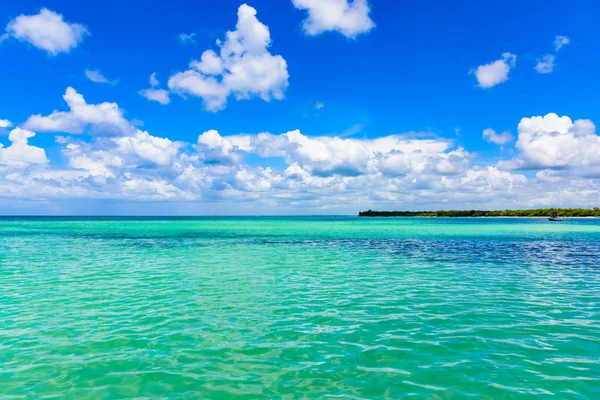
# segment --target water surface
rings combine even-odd
[[[2,218],[0,222],[0,398],[123,399],[127,398],[294,399],[306,398],[389,399],[509,398],[600,399],[600,219],[572,219],[559,224],[540,219],[525,219],[298,217],[294,218]]]

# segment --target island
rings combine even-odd
[[[358,217],[547,217],[554,215],[561,217],[600,217],[600,208],[596,207],[591,209],[581,208],[556,208],[534,209],[500,210],[455,210],[433,211],[373,211],[375,210],[362,211],[358,213]]]

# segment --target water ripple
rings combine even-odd
[[[536,221],[478,220],[474,221],[299,219],[116,220],[67,220],[0,219],[0,398],[56,398],[89,399],[136,398],[298,398],[393,399],[411,396],[433,399],[476,397],[484,399],[542,397],[600,399],[600,225],[594,221],[571,221],[559,226]]]

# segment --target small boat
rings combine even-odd
[[[550,221],[556,222],[560,222],[564,220],[556,215],[558,214],[553,213],[555,214],[553,214],[547,219]]]

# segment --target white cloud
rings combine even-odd
[[[137,129],[122,117],[122,113],[115,103],[103,103],[99,105],[88,105],[80,94],[69,88],[64,98],[72,109],[68,112],[51,114],[52,118],[41,117],[29,119],[36,123],[56,126],[77,127],[77,131],[88,126],[92,129],[103,128],[109,125],[118,129],[123,136],[115,137],[96,136],[89,142],[71,137],[57,137],[56,142],[63,147],[62,154],[68,161],[67,167],[50,167],[43,149],[28,145],[28,141],[35,133],[18,127],[8,137],[13,143],[7,148],[0,147],[0,197],[43,198],[81,198],[154,200],[193,200],[196,195],[172,184],[183,169],[184,154],[180,150],[185,144],[154,136]]]
[[[40,132],[60,132],[76,134],[83,133],[86,127],[91,126],[95,132],[104,133],[104,132],[122,134],[128,133],[132,130],[131,126],[124,117],[124,111],[120,109],[116,103],[110,103],[106,102],[98,104],[89,104],[85,101],[84,97],[71,87],[68,87],[63,97],[70,109],[68,112],[56,111],[47,116],[37,115],[30,116],[23,126],[28,129]]]
[[[319,110],[324,108],[325,105],[324,102],[317,102],[315,106],[315,108]]]
[[[363,174],[367,172],[369,160],[372,152],[369,148],[370,143],[349,139],[343,139],[336,137],[326,137],[310,138],[295,130],[279,136],[264,134],[257,139],[258,151],[266,155],[281,156],[288,158],[288,164],[298,163],[303,167],[315,174],[322,176],[337,174],[348,176],[354,176]]]
[[[68,165],[74,170],[62,170],[54,171],[50,174],[46,173],[43,177],[49,179],[65,181],[78,180],[90,178],[95,184],[106,184],[107,180],[111,179],[116,177],[118,169],[125,166],[125,162],[122,156],[103,149],[96,144],[100,148],[94,149],[92,145],[83,143],[74,143],[67,141],[66,145],[61,152],[69,161]]]
[[[501,59],[494,61],[490,63],[478,66],[473,72],[478,82],[478,86],[482,88],[490,88],[508,80],[509,71],[516,66],[516,55],[507,52],[503,54]]]
[[[6,119],[0,119],[0,128],[10,128],[12,126],[12,122]]]
[[[253,138],[249,135],[238,135],[223,137],[215,130],[209,130],[199,136],[195,148],[201,155],[203,161],[207,163],[228,164],[238,163],[242,161],[242,156],[252,150],[251,142]]]
[[[545,169],[545,170],[538,171],[536,174],[536,179],[540,182],[558,182],[562,180],[562,175],[561,171],[553,170],[549,169]]]
[[[555,46],[555,50],[558,52],[562,47],[566,46],[570,42],[568,37],[559,35],[555,37],[555,43],[554,41]]]
[[[188,34],[184,33],[182,33],[178,35],[178,39],[181,44],[183,44],[194,43],[195,41],[194,37],[196,36],[196,33],[192,33]]]
[[[74,23],[70,23],[63,20],[63,16],[48,9],[44,8],[37,15],[21,15],[10,21],[6,27],[7,35],[11,36],[19,40],[28,42],[36,47],[46,51],[52,55],[56,55],[60,53],[67,53],[74,48],[82,41],[84,36],[88,33],[86,28],[82,25]]]
[[[59,143],[68,143],[67,153],[70,159],[76,159],[78,165],[97,165],[99,161],[107,165],[106,150],[114,155],[108,163],[113,166],[122,164],[124,159],[134,166],[140,161],[150,162],[157,165],[167,165],[173,161],[183,144],[179,142],[174,142],[166,138],[157,137],[138,129],[123,117],[123,112],[116,103],[103,103],[96,105],[87,104],[82,96],[73,89],[69,87],[63,97],[72,109],[68,112],[60,112],[56,111],[47,117],[37,116],[31,116],[24,125],[44,131],[75,133],[82,133],[86,127],[99,132],[118,133],[122,136],[115,138],[98,138],[95,143],[101,151],[85,151],[80,143],[74,143],[68,138],[58,138]]]
[[[524,118],[518,127],[517,157],[494,166],[472,165],[476,159],[470,152],[454,145],[452,140],[417,134],[390,135],[372,139],[345,138],[334,136],[310,136],[294,130],[280,134],[264,133],[221,136],[215,129],[202,133],[193,145],[155,136],[134,127],[119,111],[118,115],[128,127],[121,129],[121,136],[63,136],[55,139],[67,164],[49,163],[44,150],[28,143],[34,132],[17,127],[9,137],[10,147],[0,147],[0,203],[37,199],[55,205],[73,199],[110,199],[114,205],[129,202],[151,202],[129,209],[135,213],[152,213],[176,210],[183,213],[323,213],[354,212],[365,208],[421,209],[533,207],[542,205],[587,206],[596,204],[600,190],[600,160],[600,140],[591,121],[571,119],[550,114],[543,117]],[[107,117],[97,117],[97,105],[88,104],[82,100],[68,102],[92,108],[66,112],[71,120],[91,130],[105,126]],[[506,168],[533,168],[541,170],[532,179]],[[111,103],[109,109],[120,110],[115,103]],[[495,131],[489,138],[503,137]]]
[[[512,141],[513,137],[511,133],[507,131],[501,133],[497,133],[494,129],[488,128],[483,131],[482,136],[487,142],[493,143],[499,145],[504,145]]]
[[[527,180],[525,176],[518,174],[512,174],[506,171],[502,171],[495,167],[475,167],[465,172],[465,176],[461,179],[459,184],[466,190],[485,191],[491,190],[506,191],[511,191],[514,187],[526,184]]]
[[[116,152],[128,154],[135,154],[144,160],[152,162],[158,165],[166,165],[172,162],[176,156],[182,144],[177,142],[173,142],[169,139],[152,136],[147,132],[138,130],[134,135],[130,136],[121,137],[113,139],[117,146]]]
[[[353,38],[362,33],[367,33],[376,26],[369,16],[370,8],[367,0],[291,0],[296,8],[308,11],[308,17],[303,23],[303,28],[306,34],[313,36],[328,31],[337,31],[349,38]]]
[[[183,95],[190,95],[203,98],[205,109],[212,111],[218,111],[226,107],[228,97],[232,95],[238,100],[259,97],[265,101],[269,101],[274,98],[280,100],[284,98],[284,92],[288,85],[288,74],[286,61],[280,55],[273,55],[267,50],[271,42],[269,28],[256,18],[256,9],[244,4],[238,9],[238,20],[235,31],[228,31],[224,42],[216,41],[220,48],[220,55],[212,50],[208,50],[203,53],[200,61],[191,61],[189,70],[177,73],[170,77],[168,84],[171,91]]]
[[[111,85],[115,85],[119,81],[115,80],[110,80],[103,75],[99,70],[94,70],[86,69],[85,72],[86,77],[91,81],[95,83],[103,83]]]
[[[166,105],[170,103],[169,91],[164,89],[147,88],[149,89],[144,89],[139,91],[139,94],[149,100],[158,102],[163,105]]]
[[[156,73],[152,73],[149,79],[150,85],[153,87],[157,86],[160,83],[156,77]]]
[[[449,141],[428,139],[422,140],[408,139],[398,135],[369,140],[349,139],[327,136],[309,137],[296,130],[279,135],[264,133],[256,135],[236,135],[223,137],[216,131],[212,130],[204,133],[199,137],[196,148],[205,160],[212,163],[216,162],[233,164],[241,162],[246,154],[254,153],[262,157],[279,157],[284,159],[288,165],[296,165],[316,176],[355,176],[380,172],[386,175],[429,172],[435,174],[450,174],[457,173],[465,167],[470,155],[461,149],[446,151],[452,146]]]
[[[208,131],[198,137],[197,154],[187,154],[181,144],[140,132],[127,138],[96,137],[90,144],[70,137],[58,140],[68,161],[68,167],[51,167],[46,164],[24,164],[20,167],[6,165],[0,177],[0,197],[60,199],[71,198],[90,198],[128,201],[175,202],[184,209],[209,206],[208,212],[231,213],[278,213],[353,212],[365,208],[497,208],[531,206],[539,204],[584,205],[595,203],[600,185],[588,179],[566,177],[561,174],[539,174],[532,181],[520,174],[492,167],[470,166],[471,157],[464,149],[452,149],[450,142],[437,139],[411,138],[404,135],[394,135],[371,140],[348,140],[332,137],[308,137],[296,131],[278,135],[269,134],[221,136],[215,131]],[[261,165],[264,157],[280,156],[286,164],[281,169]],[[246,154],[255,154],[258,165],[246,164]],[[134,210],[152,213],[155,206],[149,204]],[[144,160],[152,162],[152,166],[144,164]]]
[[[138,178],[126,180],[122,183],[122,187],[125,193],[134,194],[136,198],[146,200],[166,200],[177,199],[192,200],[197,199],[195,195],[185,192],[164,180],[157,180]]]
[[[36,135],[34,132],[17,127],[10,132],[9,139],[11,141],[11,145],[6,148],[0,143],[0,165],[4,165],[20,167],[30,164],[42,164],[48,162],[44,149],[37,147],[28,145],[28,139]]]
[[[539,58],[538,57],[535,67],[536,71],[540,73],[549,73],[553,72],[555,66],[556,56],[552,54],[546,54]],[[555,46],[555,51],[557,52],[563,47],[569,43],[569,39],[565,36],[556,36],[554,44]]]
[[[169,91],[164,89],[154,88],[160,83],[156,77],[156,73],[152,73],[149,79],[150,84],[151,88],[144,89],[139,91],[138,93],[149,100],[158,102],[163,105],[169,104],[171,100],[170,101]]]
[[[555,60],[555,56],[551,54],[546,54],[541,58],[537,59],[537,63],[535,67],[536,71],[540,73],[549,73],[553,72]]]
[[[577,168],[582,170],[600,165],[600,137],[595,132],[595,126],[592,121],[580,119],[573,122],[568,116],[560,117],[553,113],[545,115],[522,119],[518,126],[518,139],[516,145],[519,154],[516,159],[498,164],[503,168],[512,169]]]

